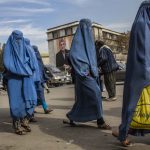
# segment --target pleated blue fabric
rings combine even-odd
[[[42,105],[45,111],[48,107],[47,104],[46,104],[44,92],[44,88],[43,84],[46,83],[46,82],[49,78],[46,73],[44,68],[44,64],[41,57],[40,53],[37,46],[35,45],[32,46],[32,47],[34,51],[35,55],[37,59],[39,72],[40,80],[40,82],[38,82],[35,84],[38,100],[41,105],[42,103]]]
[[[28,115],[31,115],[33,112],[33,108],[35,104],[35,102],[37,98],[36,92],[34,84],[34,80],[33,75],[36,70],[35,60],[33,54],[30,50],[26,44],[23,35],[22,31],[14,30],[8,39],[4,50],[3,57],[4,66],[5,66],[7,73],[6,72],[6,77],[8,81],[8,84],[7,84],[10,107],[11,114],[14,119],[18,119],[23,118]]]
[[[69,59],[72,66],[74,70],[75,76],[75,104],[74,104],[72,109],[67,115],[67,117],[71,120],[79,122],[85,122],[98,119],[102,117],[102,108],[101,93],[100,88],[98,82],[98,73],[96,57],[96,53],[93,36],[92,31],[92,24],[90,20],[88,19],[82,19],[80,22],[75,35],[73,39],[72,44],[69,55]]]
[[[132,118],[132,117],[141,94],[144,87],[150,85],[150,41],[149,43],[150,35],[150,1],[148,0],[149,1],[144,1],[141,5],[139,9],[132,27],[130,38],[129,48],[127,62],[126,75],[124,88],[123,101],[122,116],[122,120],[121,124],[119,128],[119,140],[121,141],[125,140],[129,130],[129,126],[131,122]],[[144,131],[142,130],[137,130],[138,134],[139,135],[143,135]],[[136,135],[136,131],[134,129],[134,135]],[[149,131],[145,131],[146,133]]]

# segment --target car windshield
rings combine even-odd
[[[57,67],[53,66],[47,66],[48,70],[49,69],[54,73],[60,73],[61,72]]]
[[[57,68],[53,66],[54,67],[51,67],[52,72],[56,73],[60,73],[61,71]]]

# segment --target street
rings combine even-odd
[[[95,121],[82,124],[78,127],[70,127],[62,123],[63,119],[65,119],[65,116],[72,106],[74,102],[74,85],[65,85],[60,87],[50,89],[51,92],[49,94],[45,93],[46,100],[49,105],[54,111],[50,114],[44,114],[42,107],[35,108],[37,112],[35,116],[38,122],[36,123],[31,123],[32,132],[27,134],[28,135],[21,136],[14,134],[12,127],[11,120],[9,112],[9,107],[8,98],[6,93],[1,93],[0,98],[0,150],[122,150],[126,149],[133,150],[150,150],[150,135],[143,137],[136,137],[130,136],[130,139],[136,143],[131,147],[127,148],[121,147],[119,141],[111,135],[111,131],[101,130],[97,128]],[[123,85],[117,85],[117,101],[109,102],[103,101],[104,117],[107,123],[108,123],[114,128],[112,129],[116,129],[120,123],[121,117],[120,119],[121,113],[122,97]],[[102,94],[106,97],[106,92]]]

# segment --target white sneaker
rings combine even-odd
[[[107,98],[106,101],[116,101],[118,99],[115,97],[110,97],[112,98]]]

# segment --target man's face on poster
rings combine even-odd
[[[61,41],[59,45],[60,47],[60,49],[63,53],[65,51],[66,45],[65,41]]]

